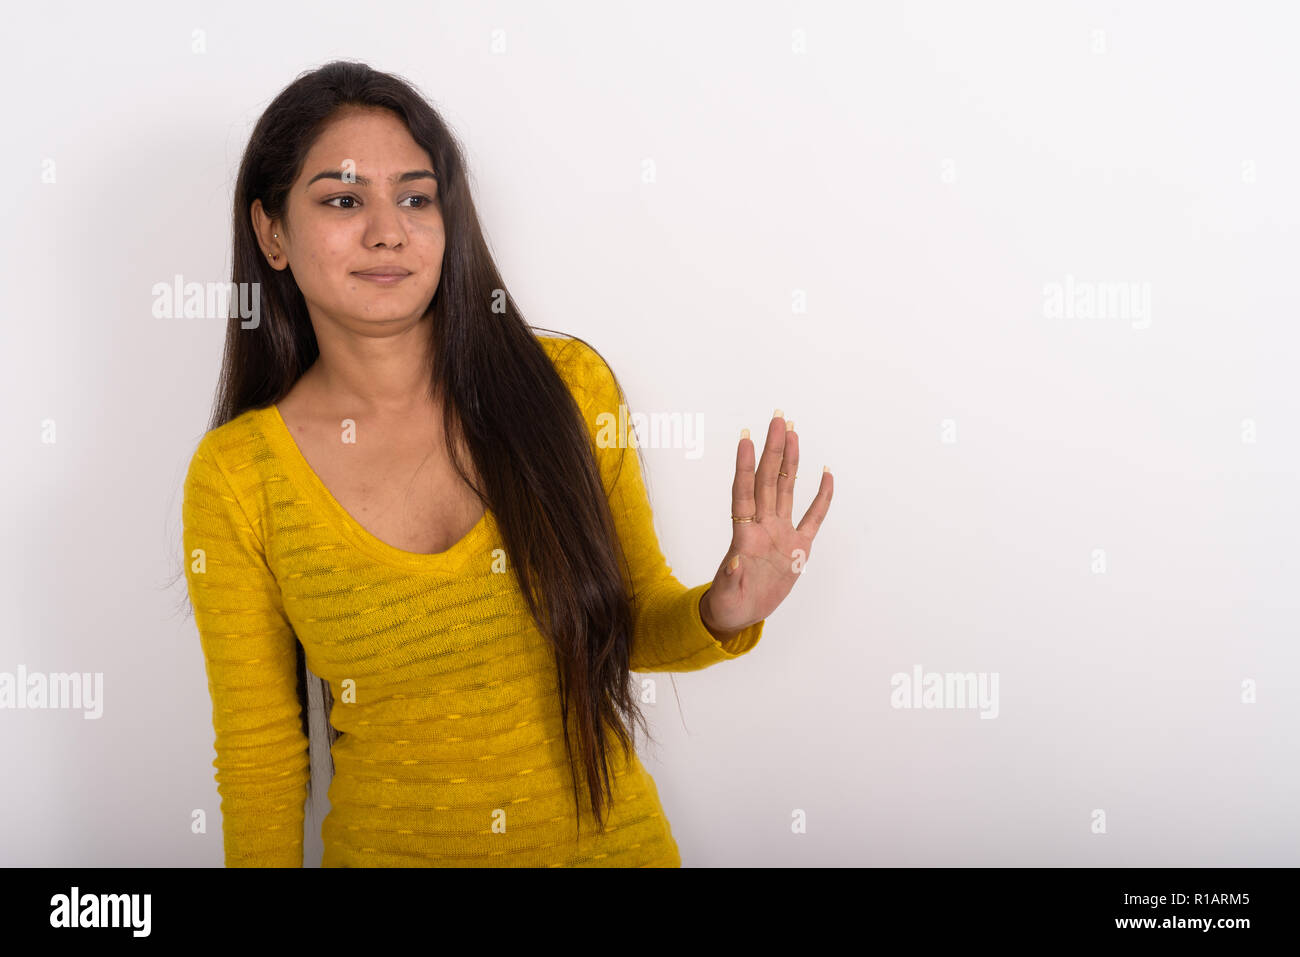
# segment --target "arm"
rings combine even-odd
[[[237,498],[230,481],[205,439],[191,461],[184,492],[183,533],[187,582],[204,657],[213,708],[218,792],[221,800],[225,863],[227,867],[302,867],[304,804],[310,774],[308,740],[302,731],[297,686],[295,636],[283,612],[279,588],[266,563],[263,547]]]
[[[683,672],[699,670],[719,662],[734,659],[753,649],[762,635],[764,620],[735,633],[713,632],[705,625],[708,602],[704,599],[706,615],[701,614],[701,601],[712,585],[707,583],[688,588],[674,576],[660,549],[637,452],[627,439],[635,432],[630,426],[619,443],[619,405],[626,402],[605,362],[582,343],[573,344],[582,351],[576,362],[583,387],[577,396],[593,438],[593,445],[619,536],[630,570],[635,625],[632,643],[630,669],[635,672]]]

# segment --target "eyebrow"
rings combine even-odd
[[[430,170],[414,170],[389,177],[389,182],[395,184],[426,178],[437,180],[437,174]],[[343,180],[343,172],[338,170],[327,170],[318,173],[310,179],[306,185],[310,186],[318,180],[329,179]],[[371,180],[360,175],[354,175],[355,184],[367,187],[371,185]]]

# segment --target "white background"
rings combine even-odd
[[[659,745],[643,748],[686,865],[1300,865],[1297,618],[1298,258],[1297,17],[1291,4],[1093,3],[219,3],[20,6],[7,15],[5,309],[0,385],[5,443],[0,670],[104,672],[104,714],[0,710],[0,865],[221,865],[222,849],[207,680],[180,573],[180,485],[212,404],[224,323],[151,317],[154,282],[229,280],[231,196],[238,161],[259,111],[299,73],[341,56],[406,76],[433,100],[464,143],[490,245],[529,322],[584,336],[610,360],[638,410],[704,414],[705,455],[646,449],[660,543],[685,585],[710,580],[728,545],[731,469],[740,428],[760,434],[775,406],[796,422],[803,449],[798,515],[829,463],[838,489],[806,572],[749,656],[696,673],[661,679],[651,717]],[[999,714],[891,708],[890,675],[923,669],[999,674]],[[1151,323],[1045,316],[1044,286],[1074,280],[1149,283]],[[319,817],[308,820],[307,864],[319,861]],[[193,810],[208,812],[207,834],[190,833]],[[44,420],[57,422],[57,443],[41,443]]]

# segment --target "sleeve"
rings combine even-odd
[[[302,867],[304,808],[310,772],[308,740],[302,730],[297,686],[296,637],[284,613],[279,588],[266,562],[262,545],[206,437],[192,458],[185,484],[183,510],[183,542],[187,582],[204,657],[213,710],[216,780],[220,798],[226,867]]]
[[[583,387],[579,403],[583,408],[617,530],[628,564],[631,581],[634,622],[630,668],[634,672],[690,672],[738,657],[753,649],[760,639],[765,621],[756,622],[725,643],[716,639],[703,624],[698,604],[712,582],[688,588],[673,575],[659,545],[637,450],[629,412],[619,410],[627,404],[609,368],[595,352],[579,342],[583,354],[580,361]]]

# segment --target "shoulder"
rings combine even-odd
[[[255,526],[260,526],[265,484],[264,469],[272,456],[264,432],[264,416],[274,411],[268,408],[248,410],[216,428],[209,430],[202,436],[192,454],[185,483],[185,500],[227,510]]]
[[[247,410],[229,421],[204,433],[194,451],[191,462],[229,471],[231,465],[238,465],[248,458],[262,437],[262,418],[270,408]]]
[[[597,406],[602,410],[616,409],[621,399],[621,389],[611,366],[597,350],[584,340],[574,337],[562,337],[537,335],[537,339],[582,408],[587,409]]]

